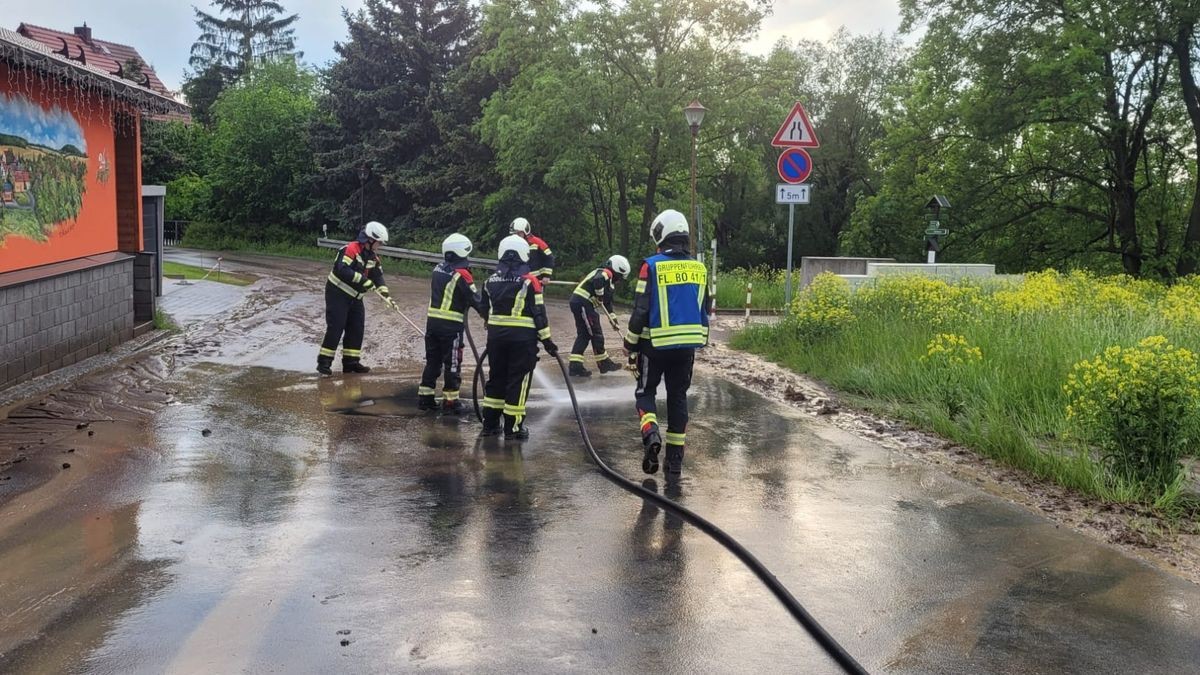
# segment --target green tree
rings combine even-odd
[[[1166,98],[1172,58],[1162,39],[1161,2],[1061,2],[1045,0],[976,1],[908,0],[903,4],[908,22],[929,21],[913,63],[913,78],[905,84],[905,103],[890,119],[887,137],[879,151],[885,180],[879,194],[864,201],[845,240],[849,251],[880,255],[918,247],[922,205],[935,191],[951,196],[954,230],[945,251],[952,257],[993,261],[1011,269],[1070,263],[1106,266],[1115,260],[1129,274],[1170,272],[1165,262],[1179,249],[1181,230],[1176,198],[1180,148],[1176,142],[1181,119]]]
[[[212,0],[211,5],[218,10],[213,15],[194,7],[196,24],[201,34],[191,47],[190,65],[193,73],[185,80],[183,89],[197,119],[206,124],[210,122],[209,109],[221,91],[258,62],[283,58],[299,58],[303,55],[295,50],[294,25],[299,18],[297,14],[285,15],[283,4],[269,0]]]
[[[312,130],[320,171],[314,178],[314,191],[321,201],[314,212],[358,227],[360,198],[371,218],[392,226],[419,227],[417,207],[422,203],[435,207],[450,197],[455,185],[441,185],[432,175],[438,170],[436,153],[444,141],[436,116],[437,107],[445,100],[445,89],[452,72],[465,62],[474,29],[474,14],[465,0],[368,0],[356,14],[344,13],[350,39],[334,47],[341,58],[329,68],[324,79],[325,95],[320,99],[319,112]],[[365,167],[368,179],[360,186],[359,171]]]
[[[250,237],[264,237],[267,228],[282,226],[294,228],[307,224],[300,219],[308,204],[307,182],[315,167],[307,133],[316,110],[315,99],[316,76],[291,60],[256,65],[236,84],[222,94],[213,108],[215,123],[207,182],[212,186],[213,217]]]
[[[1193,152],[1191,204],[1184,239],[1176,269],[1177,274],[1181,276],[1193,274],[1200,270],[1200,83],[1200,34],[1197,30],[1197,24],[1200,20],[1200,6],[1187,0],[1174,0],[1168,4],[1167,22],[1169,43],[1177,62],[1179,90],[1189,119]]]
[[[204,175],[207,171],[211,133],[201,125],[187,124],[177,121],[142,120],[142,180],[144,184],[165,185],[186,175]]]
[[[742,2],[636,1],[625,3],[600,2],[580,13],[565,4],[547,12],[541,3],[503,3],[511,9],[503,19],[516,26],[503,29],[514,38],[499,43],[500,57],[511,51],[519,62],[526,53],[533,53],[515,79],[487,102],[481,126],[483,138],[494,148],[506,188],[490,200],[498,206],[501,200],[517,205],[560,236],[574,235],[571,242],[582,251],[606,239],[623,254],[644,248],[648,223],[660,209],[669,206],[688,210],[691,137],[680,110],[692,98],[701,98],[715,115],[753,88],[752,62],[736,47],[754,33],[765,11],[765,4]],[[581,240],[581,223],[591,220],[593,236]],[[557,198],[540,199],[547,191]]]

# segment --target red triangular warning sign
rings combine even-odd
[[[801,103],[796,102],[782,125],[772,141],[772,145],[776,147],[819,147],[819,143],[812,125]]]

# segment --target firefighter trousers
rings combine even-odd
[[[520,340],[514,341],[489,339],[487,348],[489,369],[482,406],[485,410],[497,411],[490,414],[497,416],[501,411],[507,422],[519,427],[526,414],[526,401],[534,368],[538,360],[538,341],[534,340]]]
[[[428,330],[425,337],[425,353],[426,361],[418,391],[419,395],[434,395],[439,374],[443,376],[443,392],[446,400],[451,401],[458,399],[461,382],[461,374],[463,351],[463,332],[440,334]]]
[[[685,445],[685,434],[689,416],[687,394],[691,383],[695,350],[691,348],[657,350],[645,344],[640,351],[637,362],[636,406],[643,435],[650,430],[649,424],[658,425],[656,398],[658,385],[665,379],[668,423],[665,438],[666,443],[681,446]]]
[[[340,342],[342,346],[342,366],[359,362],[364,335],[365,313],[363,300],[352,297],[332,284],[327,283],[325,290],[326,319],[327,329],[320,349],[318,362],[331,363],[336,353]]]
[[[585,350],[590,342],[597,363],[609,358],[606,352],[605,341],[599,315],[594,305],[589,301],[577,296],[571,296],[570,307],[574,317],[577,334],[569,358],[571,362],[583,363]]]

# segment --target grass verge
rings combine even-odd
[[[1063,387],[1079,362],[1092,359],[1114,345],[1134,346],[1148,336],[1161,335],[1178,347],[1200,352],[1200,338],[1189,315],[1172,314],[1170,297],[1179,295],[1182,289],[1155,289],[1120,281],[1077,279],[1047,282],[1043,276],[1025,287],[949,291],[933,282],[895,281],[867,291],[833,293],[821,298],[821,291],[806,291],[797,307],[799,313],[776,326],[753,326],[735,336],[732,345],[819,380],[840,391],[857,407],[912,423],[1012,467],[1106,501],[1143,503],[1169,517],[1200,518],[1193,475],[1165,487],[1133,484],[1116,475],[1067,410],[1071,400]],[[1195,441],[1196,433],[1186,428],[1196,420],[1170,419],[1165,427]],[[1127,382],[1111,392],[1117,402],[1134,383]],[[1183,451],[1194,456],[1200,450],[1194,442]],[[963,342],[937,342],[949,333]],[[1142,452],[1127,444],[1124,451]]]
[[[237,286],[246,286],[252,284],[256,279],[247,275],[213,271],[194,266],[168,261],[163,261],[163,276],[173,278],[181,278],[191,280],[205,279]]]

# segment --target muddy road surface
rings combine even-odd
[[[203,284],[171,289],[163,303],[186,320],[184,330],[125,363],[13,408],[0,424],[0,666],[3,672],[628,672],[837,672],[836,668],[738,560],[681,520],[619,490],[599,475],[584,455],[557,369],[544,357],[530,402],[532,438],[521,444],[478,438],[476,421],[415,412],[419,341],[403,321],[370,304],[364,360],[378,369],[367,376],[319,378],[312,371],[322,323],[321,264],[231,256],[224,264],[264,277],[232,297]],[[1194,672],[1200,660],[1200,588],[1051,522],[935,467],[743,388],[708,368],[696,376],[685,476],[680,484],[646,483],[718,523],[750,548],[841,643],[871,672],[930,673]],[[605,461],[632,478],[642,480],[629,375],[615,373],[580,383],[584,417]],[[406,312],[423,318],[424,281],[388,279]],[[566,303],[550,303],[558,345],[569,343]]]

